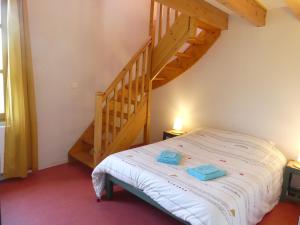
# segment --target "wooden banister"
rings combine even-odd
[[[96,105],[95,116],[94,135],[95,139],[94,137],[94,165],[96,165],[99,160],[100,156],[101,158],[102,141],[102,109],[104,97],[105,93],[99,92],[96,95]]]
[[[176,20],[170,29],[161,40],[154,49],[153,55],[152,70],[152,80],[166,64],[171,57],[175,55],[178,50],[182,47],[189,37],[194,36],[195,32],[196,32],[195,21],[194,19],[182,13]]]
[[[165,35],[165,34],[169,32],[172,26],[176,21],[181,13],[178,9],[173,8],[157,0],[152,0],[151,4],[150,15],[151,20],[150,21],[150,29],[149,31],[152,36],[152,39],[155,46],[156,46]],[[157,28],[157,31],[154,29]]]
[[[109,146],[115,142],[113,141],[120,139],[119,134],[125,128],[128,121],[130,121],[131,117],[138,113],[140,109],[139,106],[145,108],[144,104],[145,100],[144,98],[147,94],[148,89],[145,87],[150,79],[150,70],[148,70],[151,60],[151,48],[153,48],[151,36],[149,37],[145,44],[137,52],[131,59],[104,93],[97,93],[96,98],[96,110],[94,134],[94,163],[98,163],[100,158],[110,153]]]
[[[115,79],[108,88],[105,92],[106,96],[110,94],[114,89],[116,85],[120,82],[129,70],[133,65],[137,58],[144,50],[146,48],[151,44],[151,38],[150,36],[144,45],[143,45],[141,49],[140,48],[136,54],[135,54],[124,68]]]

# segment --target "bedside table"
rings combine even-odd
[[[297,168],[295,165],[296,161],[289,161],[285,168],[283,179],[283,183],[282,192],[280,199],[281,201],[290,200],[296,202],[300,202],[300,189],[298,189],[291,187],[291,183],[293,175],[300,175],[300,168]]]
[[[175,137],[180,136],[186,133],[184,132],[180,132],[182,133],[175,132],[174,130],[170,130],[168,131],[164,131],[163,134],[163,140],[164,140]]]

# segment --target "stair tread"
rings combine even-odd
[[[109,124],[109,131],[112,132],[113,128],[113,124]],[[103,133],[104,133],[106,125],[106,121],[104,121],[103,124],[103,131],[102,129]],[[120,132],[121,128],[117,126],[116,127],[116,131],[119,132]],[[110,123],[112,123],[111,121]]]
[[[177,52],[176,55],[177,57],[186,58],[192,58],[192,56],[188,54],[180,52]]]
[[[121,117],[121,112],[120,111],[116,111],[116,115],[117,117]],[[110,110],[109,113],[110,116],[113,116],[114,115],[114,111],[112,110]],[[124,112],[123,114],[124,118],[124,119],[128,117],[127,116],[128,114]],[[107,116],[106,115],[106,111],[103,111],[103,117]]]
[[[167,79],[166,77],[158,77],[154,78],[154,81],[163,81]]]
[[[88,146],[93,147],[94,145],[94,138],[90,139],[86,139],[82,138],[81,141],[85,144],[90,145]],[[103,140],[102,143],[102,145],[106,142]]]
[[[129,98],[125,96],[124,97],[124,103],[129,104],[127,103],[131,102],[131,104],[135,104],[135,96],[131,95],[133,96],[130,98],[132,98],[130,102],[129,99]],[[121,103],[122,99],[122,97],[120,96],[116,99],[118,100],[116,101]]]
[[[89,130],[87,131],[83,134],[82,139],[85,143],[89,144],[93,144],[94,138],[94,132],[93,130],[91,131]]]
[[[176,70],[175,71],[181,70],[184,68],[177,66],[166,65],[164,69],[162,70],[174,70],[172,71]]]
[[[205,44],[205,40],[200,39],[196,37],[192,37],[194,38],[189,38],[187,42],[190,44],[195,45],[201,45]]]
[[[89,145],[90,147],[94,146],[94,131],[91,136],[91,134],[84,134],[81,139],[81,141],[85,144]],[[103,127],[102,132],[105,133],[105,129],[106,125],[105,121],[103,121]],[[113,130],[113,126],[111,123],[109,126],[109,132],[112,132]],[[118,134],[121,130],[121,128],[120,127],[116,127],[116,131]],[[104,144],[105,141],[103,140],[102,144]],[[103,138],[104,140],[104,135]]]
[[[94,164],[93,157],[89,152],[90,151],[76,151],[78,152],[74,152],[70,153],[70,156],[78,161],[91,168],[94,168]]]

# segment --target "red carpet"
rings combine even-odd
[[[2,217],[2,225],[97,225],[159,225],[179,225],[179,223],[170,217],[133,196],[125,191],[119,190],[114,195],[115,201],[104,201],[97,203],[93,192],[89,170],[75,164],[74,165],[66,164],[41,171],[30,175],[29,178],[22,180],[14,180],[0,183],[0,194]],[[264,220],[260,225],[296,225],[300,211],[300,207],[289,203],[285,203],[277,206],[273,212],[266,216]]]

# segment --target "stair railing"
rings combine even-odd
[[[169,32],[171,27],[175,22],[177,19],[181,14],[179,11],[161,3],[158,1],[152,0],[151,5],[151,12],[150,31],[152,25],[152,28],[155,28],[154,32],[153,41],[155,47],[163,37],[165,34]]]
[[[104,93],[100,92],[96,94],[96,104],[94,136],[94,164],[96,165],[104,154],[104,150],[116,139],[118,134],[130,119],[133,116],[137,113],[141,104],[147,100],[148,96],[147,94],[149,90],[150,77],[152,52],[152,38],[150,37],[140,50],[137,52],[112,83]]]
[[[153,28],[152,35],[153,43],[154,43],[152,59],[152,72],[151,80],[153,81],[159,73],[168,63],[176,58],[176,54],[188,39],[189,38],[195,36],[197,31],[197,27],[196,23],[197,19],[183,13],[172,7],[164,0],[152,0],[151,3],[150,25],[150,29]],[[169,78],[167,77],[156,78],[158,79],[166,80]]]

